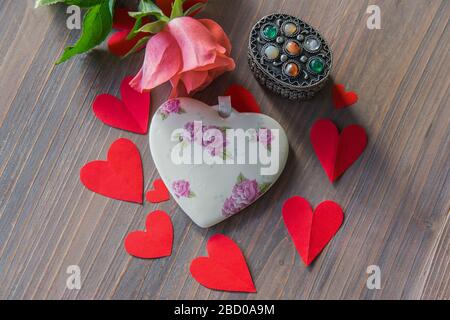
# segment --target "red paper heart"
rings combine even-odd
[[[140,134],[146,134],[148,130],[150,103],[150,93],[140,93],[131,88],[129,83],[133,77],[127,77],[122,80],[120,91],[121,91],[122,100],[120,100],[114,96],[108,94],[104,94],[97,96],[93,104],[93,111],[97,117],[104,123],[113,127],[129,131]]]
[[[341,84],[336,84],[333,88],[332,92],[333,100],[334,105],[335,109],[341,109],[346,108],[358,102],[358,95],[354,92],[348,92],[345,90],[345,86]]]
[[[113,33],[111,37],[108,40],[108,48],[111,53],[117,56],[124,56],[133,49],[140,39],[142,39],[149,34],[143,33],[138,33],[135,37],[130,40],[126,39],[131,31],[132,30],[136,20],[128,15],[129,11],[123,8],[117,8],[114,13],[113,28],[118,31]],[[149,22],[145,17],[143,24]],[[144,44],[138,51],[143,49],[145,46]]]
[[[231,96],[231,103],[234,109],[238,111],[238,112],[261,113],[260,108],[256,100],[252,94],[244,87],[240,85],[234,84],[226,90],[225,96]]]
[[[143,179],[142,164],[139,151],[132,141],[122,138],[115,141],[110,147],[108,152],[107,161],[101,161],[99,160],[91,162],[82,167],[80,171],[80,178],[82,183],[90,190],[108,197],[120,200],[141,203],[143,202]]]
[[[207,250],[210,257],[199,257],[193,260],[190,267],[190,271],[192,275],[199,283],[208,288],[216,290],[239,292],[257,292],[244,257],[240,249],[234,241],[220,233],[211,237],[207,244]]]
[[[170,198],[169,192],[162,179],[158,179],[153,182],[153,188],[155,189],[148,191],[146,194],[146,200],[152,203],[158,203],[166,201],[168,201]]]
[[[364,150],[367,144],[367,136],[365,130],[361,126],[355,125],[351,125],[347,127],[339,134],[338,130],[332,121],[327,119],[323,119],[315,122],[311,130],[310,139],[316,154],[331,182],[333,182],[339,177],[357,160]]]
[[[344,216],[341,207],[333,201],[323,201],[313,212],[307,200],[298,196],[294,196],[286,201],[283,206],[282,211],[284,222],[294,242],[296,248],[307,267],[314,260],[336,233],[342,224]]]
[[[127,235],[124,242],[125,248],[128,253],[133,256],[146,259],[166,257],[171,255],[173,239],[173,226],[169,215],[163,211],[158,210],[148,214],[146,221],[146,231],[134,231]]]

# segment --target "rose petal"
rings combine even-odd
[[[186,94],[191,94],[202,90],[208,86],[213,80],[225,72],[233,70],[235,66],[234,60],[230,58],[223,55],[218,55],[217,61],[209,65],[199,68],[195,70],[189,71],[182,73],[177,81],[182,80]],[[179,87],[175,91],[180,91],[180,83],[171,83]]]
[[[215,61],[217,52],[221,53],[225,53],[226,49],[219,44],[205,26],[197,20],[190,17],[181,17],[170,21],[166,28],[167,30],[177,42],[182,54],[183,64],[181,72],[189,71],[212,63]]]
[[[223,55],[218,55],[218,61],[209,65],[194,70],[179,74],[171,79],[172,90],[169,98],[184,96],[203,90],[216,78],[225,72],[234,70],[235,66],[234,60]]]
[[[141,92],[150,90],[169,80],[177,74],[182,66],[182,55],[176,41],[167,31],[163,30],[150,39],[147,44],[143,67],[138,74],[130,83],[132,87]]]

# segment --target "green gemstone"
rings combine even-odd
[[[278,33],[278,29],[276,27],[272,25],[269,25],[265,27],[263,31],[264,36],[268,39],[271,40],[275,39]]]
[[[323,60],[318,58],[314,58],[316,59],[312,59],[309,64],[310,70],[315,73],[318,74],[322,73],[324,71],[325,65]]]

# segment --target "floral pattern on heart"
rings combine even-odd
[[[181,197],[187,198],[191,198],[195,197],[195,193],[191,191],[190,182],[186,180],[180,179],[182,180],[177,180],[172,183],[172,188],[173,192],[177,198],[183,198]]]
[[[208,228],[238,213],[240,208],[246,208],[253,202],[257,201],[277,180],[284,168],[288,157],[289,145],[285,131],[278,122],[262,113],[239,113],[232,109],[232,116],[224,118],[218,113],[219,105],[211,106],[195,99],[179,97],[180,106],[185,112],[181,114],[172,113],[165,120],[160,116],[160,106],[151,121],[149,140],[151,154],[161,178],[169,189],[173,199],[188,216],[201,228]],[[208,153],[210,141],[201,141],[202,132],[206,137],[213,136],[217,156],[212,156]],[[223,131],[228,137],[225,150],[230,157],[223,161],[221,150]],[[263,163],[260,158],[262,154],[273,160],[278,156],[279,165]],[[247,186],[256,188],[254,193],[241,194],[238,190]],[[245,137],[245,149],[239,148],[239,140],[231,141],[238,138],[243,132]],[[251,162],[250,152],[256,152],[256,163]],[[245,155],[245,163],[241,164],[237,163],[241,155]],[[204,131],[208,127],[214,127],[220,130]],[[271,131],[272,135],[263,132],[265,128]],[[181,180],[182,182],[173,187],[173,182]],[[192,123],[197,134],[192,135]],[[188,190],[196,194],[189,198]],[[244,130],[237,135],[236,130]],[[237,185],[245,180],[251,181]],[[235,180],[240,176],[242,181]],[[256,185],[251,180],[256,180]],[[257,136],[260,129],[260,137]]]
[[[239,212],[244,209],[251,204],[260,196],[270,187],[270,183],[263,183],[259,184],[254,178],[253,180],[247,179],[242,173],[238,176],[237,181],[232,190],[231,196],[226,199],[223,205],[222,212],[222,216],[229,217]]]
[[[169,115],[174,114],[180,114],[185,113],[184,109],[181,108],[180,100],[178,99],[171,99],[164,103],[158,111],[164,121]]]

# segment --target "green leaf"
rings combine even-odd
[[[171,14],[170,19],[172,19],[183,16],[184,15],[183,8],[183,0],[175,0],[172,5],[172,10]]]
[[[159,20],[157,21],[146,24],[139,29],[138,30],[137,32],[143,32],[155,34],[159,32],[163,29],[167,22]]]
[[[237,178],[237,183],[240,183],[246,180],[245,176],[241,173],[240,173]]]
[[[136,44],[127,54],[122,57],[125,58],[134,53],[144,45],[150,38],[150,36],[148,36],[140,39]]]
[[[65,49],[57,64],[63,63],[76,55],[84,53],[92,49],[104,41],[112,29],[113,15],[114,0],[109,0],[107,1],[103,1],[102,3],[90,8],[85,15],[83,21],[83,26],[81,35],[76,44]]]
[[[62,2],[64,2],[64,0],[36,0],[35,3],[35,8],[42,6],[51,5]]]

